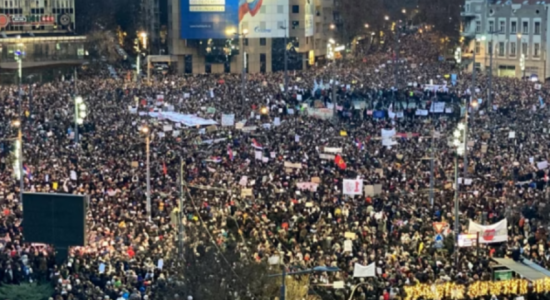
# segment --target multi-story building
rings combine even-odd
[[[68,66],[79,65],[84,62],[85,53],[84,46],[86,37],[74,35],[75,13],[74,0],[0,0],[0,70],[2,70],[2,80],[10,77],[18,67],[16,53],[20,53],[22,60],[21,66],[26,70],[56,66]]]
[[[325,57],[327,53],[327,41],[332,37],[330,27],[333,22],[333,0],[169,0],[168,13],[168,43],[169,53],[177,65],[178,73],[239,73],[244,69],[250,73],[283,71],[285,49],[289,49],[287,59],[289,70],[304,69]]]
[[[550,46],[549,15],[550,0],[547,5],[544,1],[534,0],[466,0],[461,14],[463,21],[463,29],[462,34],[469,49],[465,52],[476,52],[476,68],[484,72],[490,72],[491,60],[492,58],[492,74],[496,76],[527,77],[535,77],[542,81],[550,75],[550,59],[548,50]]]

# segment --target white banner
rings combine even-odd
[[[432,102],[431,109],[430,107],[430,112],[435,113],[443,113],[445,110],[445,102]]]
[[[321,159],[328,160],[333,160],[335,159],[335,155],[331,154],[319,154],[319,158]]]
[[[337,154],[338,153],[342,153],[342,148],[328,147],[324,147],[324,152],[327,153],[333,153]]]
[[[346,195],[362,195],[363,191],[363,181],[360,179],[344,179],[343,184],[343,194]]]
[[[183,125],[191,127],[198,126],[216,125],[218,123],[212,120],[201,118],[194,115],[186,115],[174,112],[165,112],[161,114],[157,112],[149,112],[148,115],[153,118],[161,119],[167,119],[173,122],[182,123]],[[139,115],[145,115],[148,113],[140,112]]]
[[[469,219],[468,234],[475,234],[479,231],[479,242],[483,244],[493,243],[506,242],[508,238],[507,229],[507,221],[508,220],[504,219],[497,223],[490,225],[484,226],[476,223]]]
[[[355,263],[353,276],[354,278],[359,277],[375,277],[375,264],[374,262],[366,266],[364,266],[357,263]]]
[[[316,192],[318,187],[318,185],[317,183],[307,182],[300,182],[296,184],[298,189],[301,190],[308,190],[314,192]]]
[[[221,125],[224,126],[233,126],[234,124],[235,119],[235,115],[233,114],[222,114],[221,121]]]

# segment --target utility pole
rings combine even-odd
[[[394,95],[394,99],[395,101],[396,97],[399,87],[398,86],[398,73],[399,53],[399,46],[400,42],[399,41],[400,31],[401,19],[397,24],[396,34],[395,41],[395,45],[394,49],[395,53],[394,70],[395,90]]]
[[[432,132],[431,147],[431,155],[430,184],[430,195],[429,193],[431,207],[435,206],[434,205],[434,163],[434,154],[435,150],[434,148],[435,130],[435,124]]]
[[[288,27],[283,26],[279,27],[284,30],[285,30],[284,41],[284,92],[285,96],[287,95],[288,87],[288,51],[287,44],[288,46],[287,35],[287,29]]]
[[[179,236],[178,238],[179,254],[181,259],[183,259],[184,247],[184,230],[183,217],[185,216],[184,209],[184,194],[183,190],[184,178],[184,169],[185,165],[182,157],[180,157],[180,172],[179,176],[180,194],[179,204],[178,225]]]

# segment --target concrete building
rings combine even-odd
[[[531,77],[538,77],[541,81],[550,76],[550,54],[548,50],[550,46],[549,16],[548,5],[544,1],[530,0],[466,0],[461,15],[463,22],[463,29],[462,34],[468,49],[462,53],[468,53],[475,50],[476,56],[476,68],[484,72],[489,72],[492,58],[492,74],[496,76],[507,76],[520,78],[524,76]],[[468,68],[472,70],[472,64]]]
[[[15,53],[19,51],[22,55],[22,67],[27,75],[33,70],[49,68],[53,66],[73,66],[84,63],[85,53],[84,46],[86,37],[74,35],[75,13],[74,0],[0,0],[0,67],[2,80],[10,80],[18,66]]]
[[[333,14],[334,0],[288,0],[288,8],[284,8],[279,4],[278,13],[288,10],[282,18],[286,20],[280,23],[278,28],[288,28],[287,45],[285,45],[283,37],[268,38],[207,39],[181,39],[181,27],[182,16],[181,11],[182,0],[168,0],[168,45],[169,53],[177,66],[178,73],[241,73],[244,64],[243,59],[246,64],[245,71],[251,73],[283,71],[284,67],[284,49],[291,43],[292,47],[288,54],[288,70],[295,70],[305,69],[316,62],[324,59],[327,53],[327,44],[333,33],[329,28],[333,22]],[[218,49],[220,54],[216,55],[214,49]],[[241,49],[246,53],[246,58],[242,54]],[[264,13],[261,8],[259,14]],[[241,23],[240,28],[246,26]]]

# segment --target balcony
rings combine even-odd
[[[470,11],[461,10],[460,15],[461,17],[466,19],[475,18],[476,16],[476,14],[474,12]]]

